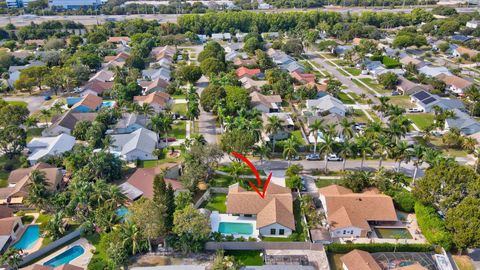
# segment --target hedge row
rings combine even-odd
[[[415,210],[417,221],[422,233],[425,237],[430,243],[442,246],[445,250],[449,250],[453,247],[451,234],[446,230],[445,226],[445,222],[440,218],[436,212],[435,208],[430,206],[426,206],[418,202],[415,205]]]
[[[392,251],[401,252],[429,252],[433,250],[433,246],[429,244],[395,244],[383,243],[361,244],[349,244],[331,243],[333,244],[326,245],[325,249],[327,252],[344,254],[349,252],[355,249],[357,249],[373,253],[376,252],[394,252]]]

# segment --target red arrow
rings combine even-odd
[[[254,174],[257,180],[257,184],[260,188],[261,183],[261,179],[259,174],[255,166],[245,157],[235,152],[231,152],[231,154],[235,156],[245,162],[250,168]],[[262,199],[264,199],[267,188],[269,183],[272,176],[272,172],[270,172],[262,188],[262,192],[260,192],[258,188],[249,180],[248,181],[249,185],[257,192]]]

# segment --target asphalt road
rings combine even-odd
[[[61,16],[41,16],[31,15],[9,16],[4,15],[0,17],[0,26],[4,26],[9,23],[11,23],[17,26],[23,26],[28,25],[32,22],[39,23],[51,20],[69,20],[86,25],[91,25],[102,24],[109,20],[120,21],[137,18],[142,18],[148,20],[157,20],[161,22],[177,22],[177,17],[183,14],[133,14],[131,15],[83,15]],[[255,10],[255,12],[260,12],[273,13],[291,11],[309,11],[313,10],[328,11],[333,11],[343,13],[360,13],[365,11],[382,12],[396,12],[394,13],[403,12],[408,13],[412,11],[412,7],[392,9],[393,8],[371,7],[366,8],[362,7],[345,7],[347,8],[327,6],[322,8],[314,9],[284,9],[262,10]],[[458,13],[464,13],[477,11],[475,7],[459,7],[461,8],[456,8]],[[427,10],[431,10],[431,7],[420,6]]]
[[[212,112],[207,112],[203,110],[202,106],[199,106],[200,112],[199,118],[195,121],[195,125],[198,125],[198,132],[203,135],[206,140],[209,144],[217,144],[217,134],[216,121],[215,117]],[[208,79],[203,76],[196,84],[197,90],[198,95],[201,96],[202,91],[208,86]]]
[[[44,99],[43,96],[18,96],[16,97],[5,97],[1,98],[7,101],[22,101],[27,103],[27,108],[29,109],[30,113],[30,114],[43,108]]]

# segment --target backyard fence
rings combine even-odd
[[[78,229],[73,232],[51,243],[43,248],[28,255],[24,257],[20,266],[24,266],[30,264],[47,255],[60,247],[77,238],[80,237],[81,233],[82,233],[82,229]]]
[[[268,249],[281,250],[312,250],[323,251],[324,249],[323,244],[318,243],[302,242],[207,242],[205,246],[205,250],[216,250],[220,249],[227,250],[264,250]]]
[[[209,200],[212,194],[220,193],[223,194],[227,194],[228,192],[228,188],[218,187],[210,187],[199,199],[194,205],[194,207],[198,209],[203,203]]]

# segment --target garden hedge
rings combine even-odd
[[[325,249],[327,252],[344,254],[356,249],[374,253],[375,252],[394,252],[392,251],[401,252],[428,252],[433,251],[433,246],[429,244],[396,244],[383,243],[353,244],[349,244],[331,243],[333,244],[326,245]]]
[[[422,233],[425,237],[430,243],[442,246],[445,250],[449,250],[453,247],[452,241],[452,237],[449,231],[445,227],[445,222],[440,218],[436,212],[436,209],[430,206],[426,206],[418,202],[415,205],[415,210],[417,221]]]

